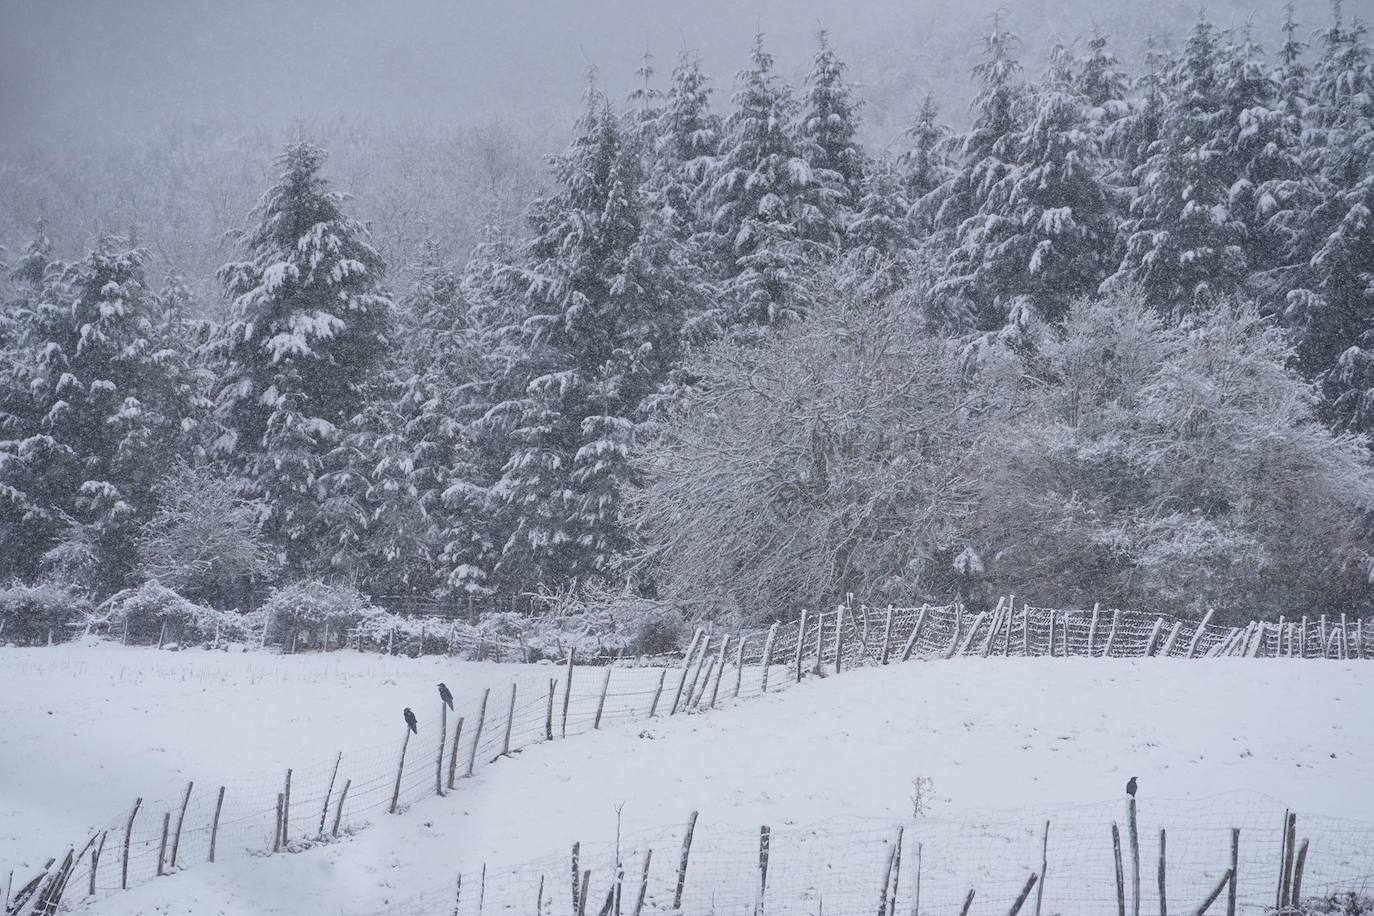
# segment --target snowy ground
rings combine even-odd
[[[958,820],[962,813],[1007,808],[1064,809],[1117,798],[1128,775],[1141,776],[1141,797],[1186,812],[1192,800],[1240,790],[1276,796],[1297,810],[1374,821],[1374,664],[1278,660],[960,659],[846,673],[707,715],[629,724],[531,749],[482,770],[448,800],[429,799],[338,844],[294,855],[201,866],[100,901],[99,913],[294,913],[308,899],[314,912],[351,912],[385,904],[442,882],[456,870],[517,863],[582,842],[612,839],[619,804],[627,836],[681,823],[693,807],[714,830],[757,830],[758,824],[897,823],[911,815],[912,779],[927,776],[935,789],[928,816]],[[436,680],[446,680],[462,704],[486,686],[518,679],[547,686],[550,668],[385,658],[351,653],[299,657],[71,647],[0,652],[0,863],[29,869],[126,805],[132,796],[168,797],[179,782],[264,773],[397,737],[401,706],[430,710]]]

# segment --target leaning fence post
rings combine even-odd
[[[389,809],[389,813],[396,814],[398,805],[399,795],[404,765],[410,734],[409,725],[405,730],[402,747],[398,763],[397,773],[394,785],[393,794]]]
[[[1183,621],[1180,619],[1175,621],[1163,645],[1157,654],[1161,657],[1169,657],[1175,643],[1180,633]],[[1282,634],[1280,629],[1280,640]]]
[[[744,650],[744,646],[747,639],[747,635],[741,634],[738,637],[739,641],[736,648],[736,677],[733,695],[736,699],[739,696],[742,684]]]
[[[669,715],[674,715],[678,709],[691,665],[697,646],[703,632],[703,628],[698,627],[695,632],[684,659],[681,675],[675,696]]]
[[[1100,608],[1100,603],[1094,602],[1088,636],[1087,657],[1094,657],[1094,652],[1095,640],[1098,627]],[[1043,886],[1043,877],[1041,882]]]
[[[329,805],[341,761],[342,753],[338,751],[322,806],[321,818],[319,823],[318,834],[319,838],[323,839],[328,812]]]
[[[917,643],[918,638],[925,622],[928,610],[928,605],[923,604],[919,612],[916,623],[903,650],[900,661],[905,662],[909,660]]]
[[[580,912],[579,901],[583,899],[583,895],[581,891],[580,850],[580,843],[574,842],[571,853],[571,881],[572,901],[574,912]]]
[[[1111,828],[1113,846],[1118,910],[1118,916],[1126,916],[1124,878],[1119,828],[1114,821]]]
[[[274,833],[272,851],[274,854],[280,851],[282,831],[281,827],[283,795],[279,791],[276,795],[276,803],[274,827]]]
[[[1329,649],[1327,637],[1327,614],[1321,614],[1319,620],[1319,633],[1322,657],[1326,658],[1329,654]]]
[[[673,910],[680,910],[682,902],[690,851],[695,824],[699,813],[694,810],[690,814],[686,829],[677,875],[673,906]]]
[[[763,916],[766,910],[766,898],[767,876],[770,853],[770,827],[764,824],[760,829],[758,870],[759,871],[756,891],[755,916]]]
[[[459,752],[459,746],[463,728],[464,717],[459,716],[455,724],[455,732],[451,744],[449,760],[449,768],[447,782],[447,788],[452,790],[455,785],[457,760]]]
[[[598,702],[593,725],[594,730],[598,730],[602,716],[605,702],[613,669],[613,665],[607,663],[605,676],[603,680],[603,685]],[[513,699],[512,701],[512,712],[513,710]]]
[[[1042,859],[1039,884],[1036,889],[1036,897],[1034,911],[1034,916],[1040,916],[1041,907],[1047,871],[1047,861],[1048,835],[1050,827],[1050,821],[1046,820],[1042,841]]]
[[[1194,913],[1193,916],[1203,916],[1232,879],[1233,873],[1229,871],[1223,874],[1219,882],[1204,901]]]
[[[285,777],[281,826],[281,842],[283,849],[287,846],[289,838],[289,818],[292,776],[292,770],[288,768]],[[404,761],[404,745],[402,755],[402,764]],[[399,784],[399,773],[398,775],[398,786]]]
[[[896,908],[899,895],[901,862],[904,834],[904,828],[899,826],[895,837],[892,882],[892,886],[886,916],[896,916]]]
[[[647,894],[648,878],[652,856],[652,849],[647,849],[646,853],[635,905],[631,916],[639,916],[643,908]]]
[[[725,666],[725,658],[730,638],[728,635],[723,635],[718,659],[717,660],[717,670],[715,683],[711,695],[709,707],[715,709],[721,681],[723,677]],[[703,696],[705,695],[705,691],[703,687]]]
[[[107,831],[102,831],[98,845],[92,849],[91,862],[89,880],[89,896],[94,896],[96,893],[96,882],[99,862],[107,836]],[[8,905],[8,888],[7,888],[5,904]],[[0,905],[0,912],[4,912],[3,905]]]
[[[1148,657],[1152,656],[1163,625],[1163,617],[1157,617],[1146,645],[1143,657]]]
[[[212,864],[215,860],[215,856],[217,841],[217,835],[225,792],[225,786],[220,786],[218,792],[217,799],[211,827],[208,861]]]
[[[174,869],[177,863],[179,848],[179,844],[186,811],[193,786],[193,781],[188,781],[182,804],[180,810],[173,840],[170,867]]]
[[[1279,908],[1283,909],[1291,905],[1296,905],[1297,901],[1292,898],[1292,882],[1295,853],[1296,827],[1296,813],[1290,813],[1285,824],[1285,832],[1284,845],[1285,853],[1282,865],[1282,871]]]
[[[700,654],[696,668],[685,695],[685,701],[680,708],[685,711],[693,706],[693,699],[696,693],[697,684],[701,681],[702,673],[710,656],[710,636],[709,631],[705,636],[700,647]]]
[[[835,674],[841,673],[842,667],[842,655],[844,643],[843,634],[844,615],[846,609],[844,605],[839,605],[836,610],[836,630],[834,643],[835,663]]]
[[[347,778],[343,787],[337,805],[331,833],[332,837],[337,837],[340,829],[341,819],[342,812],[351,783],[351,778]]]
[[[802,679],[802,661],[807,620],[807,610],[802,608],[799,620],[797,636],[797,645],[795,655],[795,676],[796,682],[800,683]]]
[[[975,889],[971,888],[966,897],[960,912],[960,916],[968,916],[968,914],[975,896]]]
[[[1141,889],[1140,872],[1140,857],[1137,824],[1137,807],[1135,797],[1130,797],[1128,804],[1128,823],[1130,847],[1132,866],[1132,916],[1140,916]]]
[[[548,698],[545,723],[545,741],[553,741],[552,728],[554,703],[556,690],[556,679],[551,678],[549,684]]]
[[[890,635],[892,626],[894,610],[893,605],[889,603],[887,609],[885,624],[883,632],[883,641],[879,664],[884,665],[888,664],[890,649]]]
[[[1113,610],[1113,619],[1109,631],[1103,657],[1110,657],[1115,644],[1117,631],[1120,624],[1121,612],[1119,608]]]
[[[158,861],[156,871],[156,876],[163,876],[165,873],[165,863],[169,836],[170,818],[170,811],[165,811],[162,827]]]
[[[1168,916],[1167,909],[1166,876],[1166,830],[1161,828],[1159,834],[1159,857],[1157,879],[1160,910],[1160,916]]]
[[[447,704],[441,701],[441,719],[439,731],[439,740],[436,758],[436,772],[435,776],[436,794],[440,797],[444,797],[443,778],[443,770],[444,754],[447,737],[447,724],[446,720]],[[326,795],[326,809],[329,799]]]
[[[565,689],[564,693],[561,716],[560,737],[566,738],[566,730],[575,661],[575,647],[570,647],[568,654]]]
[[[1301,903],[1301,889],[1302,881],[1308,849],[1308,840],[1304,839],[1299,847],[1295,864],[1291,895],[1291,904],[1298,907]]]
[[[465,775],[470,778],[474,772],[476,756],[484,723],[486,708],[490,693],[490,688],[485,688],[479,707],[479,716],[473,738],[473,742],[468,761]],[[566,709],[566,697],[565,699],[565,711]]]
[[[502,751],[500,756],[508,756],[510,752],[510,747],[516,703],[517,683],[512,681],[509,701],[507,722],[504,733]],[[600,716],[600,707],[598,707],[598,723]],[[603,687],[603,703],[605,691]],[[609,682],[609,673],[607,679]]]
[[[771,663],[772,649],[779,624],[776,621],[769,629],[764,648],[762,663],[761,693],[766,693],[767,689],[769,669]]]
[[[1231,858],[1230,877],[1227,890],[1227,916],[1235,916],[1236,909],[1237,889],[1238,854],[1240,830],[1232,827],[1231,834]]]
[[[895,847],[889,846],[886,853],[883,874],[882,887],[878,911],[879,916],[885,916],[888,908],[892,872],[894,861]]]
[[[651,707],[648,714],[648,718],[653,718],[660,700],[666,676],[666,668],[660,670],[660,677],[651,703]]]
[[[138,797],[127,821],[123,845],[121,879],[121,889],[127,889],[127,881],[131,833],[135,818],[141,807],[143,799]]]
[[[1031,873],[1021,892],[1009,912],[1009,916],[1017,916],[1017,915],[1028,897],[1030,892],[1037,883],[1038,877],[1035,873]]]

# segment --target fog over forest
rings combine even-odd
[[[719,105],[726,103],[755,31],[763,31],[782,77],[799,86],[810,64],[816,30],[826,27],[864,103],[860,136],[874,153],[893,146],[929,91],[940,100],[942,121],[961,127],[974,89],[969,75],[993,13],[1000,8],[1022,41],[1018,52],[1029,76],[1041,70],[1054,44],[1080,42],[1095,25],[1105,29],[1126,64],[1139,62],[1147,35],[1175,47],[1199,14],[1197,2],[929,0],[697,0],[621,0],[473,2],[469,0],[227,2],[160,0],[31,2],[0,0],[0,245],[21,251],[41,216],[60,254],[78,254],[102,231],[132,235],[152,250],[151,272],[180,274],[206,310],[222,304],[212,272],[231,255],[221,236],[254,205],[282,143],[303,136],[331,151],[330,174],[357,200],[356,213],[370,225],[399,285],[410,278],[420,240],[434,237],[453,257],[465,258],[486,224],[517,229],[527,203],[546,186],[545,156],[562,148],[572,128],[590,67],[612,99],[630,92],[644,52],[652,53],[660,89],[681,49],[698,51]],[[1278,46],[1282,0],[1217,0],[1205,12],[1220,27],[1251,25],[1267,48]],[[1298,0],[1297,18],[1316,29],[1328,13],[1324,0]]]

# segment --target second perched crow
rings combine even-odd
[[[418,734],[417,722],[416,716],[409,707],[405,708],[403,713],[405,721],[411,732],[411,733]]]
[[[1133,798],[1136,796],[1137,788],[1137,777],[1132,776],[1126,785],[1126,791],[1129,796]]]
[[[438,683],[438,691],[442,701],[451,711],[453,708],[453,697],[449,689],[443,682]]]

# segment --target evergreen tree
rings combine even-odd
[[[908,217],[919,238],[929,235],[934,221],[934,208],[931,203],[937,191],[951,176],[950,165],[945,147],[949,132],[948,127],[939,121],[938,106],[933,93],[926,93],[915,121],[904,133],[909,145],[899,156],[898,163],[903,179],[905,195],[911,206]]]
[[[592,92],[571,149],[553,162],[560,190],[534,205],[531,223],[535,232],[518,263],[503,267],[496,276],[498,291],[511,298],[510,321],[492,358],[501,365],[501,395],[482,423],[510,449],[502,473],[490,491],[503,510],[505,538],[496,572],[500,583],[528,587],[610,575],[628,540],[621,523],[621,504],[636,479],[628,459],[640,409],[678,361],[684,312],[691,307],[692,288],[674,258],[674,246],[641,201],[639,164],[604,98]]]
[[[684,51],[672,73],[672,81],[654,127],[655,142],[654,155],[648,171],[647,193],[651,207],[658,211],[677,239],[685,241],[701,227],[699,211],[703,190],[703,179],[720,142],[720,119],[711,113],[709,79],[701,72],[699,57]]]
[[[388,347],[392,305],[381,289],[383,265],[363,226],[343,213],[344,196],[330,189],[319,173],[325,153],[308,143],[291,144],[279,160],[283,172],[255,210],[256,225],[239,236],[250,259],[221,267],[220,279],[233,299],[233,314],[211,344],[221,377],[215,412],[221,430],[212,447],[237,472],[248,494],[262,499],[265,508],[264,531],[291,570],[299,572],[317,560],[320,545],[316,541],[324,458],[363,406],[365,393]]]
[[[803,317],[810,308],[809,270],[816,261],[827,259],[838,249],[839,237],[833,222],[836,191],[822,182],[801,157],[788,129],[797,108],[790,90],[773,72],[773,57],[765,51],[761,34],[755,37],[750,67],[738,74],[734,110],[725,123],[721,150],[709,174],[709,190],[704,201],[710,217],[699,242],[712,260],[730,310],[724,321],[745,331]]]
[[[1239,171],[1234,153],[1226,147],[1230,121],[1226,103],[1218,34],[1211,23],[1201,17],[1193,30],[1182,58],[1175,63],[1168,76],[1169,97],[1159,138],[1141,171],[1140,186],[1121,231],[1125,241],[1123,258],[1111,284],[1139,283],[1155,308],[1179,314],[1233,291],[1246,277],[1245,226],[1232,210],[1230,192]]]
[[[836,203],[841,209],[853,209],[862,192],[865,169],[865,157],[857,137],[857,118],[859,106],[844,76],[846,66],[830,47],[827,31],[821,30],[817,35],[818,49],[806,79],[795,131],[798,154],[811,167],[813,180],[822,182],[837,192]]]
[[[911,205],[904,192],[904,181],[896,169],[882,162],[872,164],[864,178],[863,191],[854,214],[845,230],[848,243],[843,265],[842,278],[856,291],[851,300],[877,307],[908,290],[916,278],[921,257],[908,220]]]
[[[187,349],[167,313],[170,299],[153,294],[145,280],[146,251],[122,249],[122,240],[106,236],[91,255],[56,272],[52,264],[43,265],[41,287],[16,316],[19,340],[11,354],[28,389],[18,428],[0,443],[0,498],[6,574],[32,578],[43,563],[55,573],[104,594],[120,589],[136,565],[135,535],[156,507],[156,484],[175,458],[188,447],[200,404]],[[26,263],[35,277],[47,251],[32,250]]]

